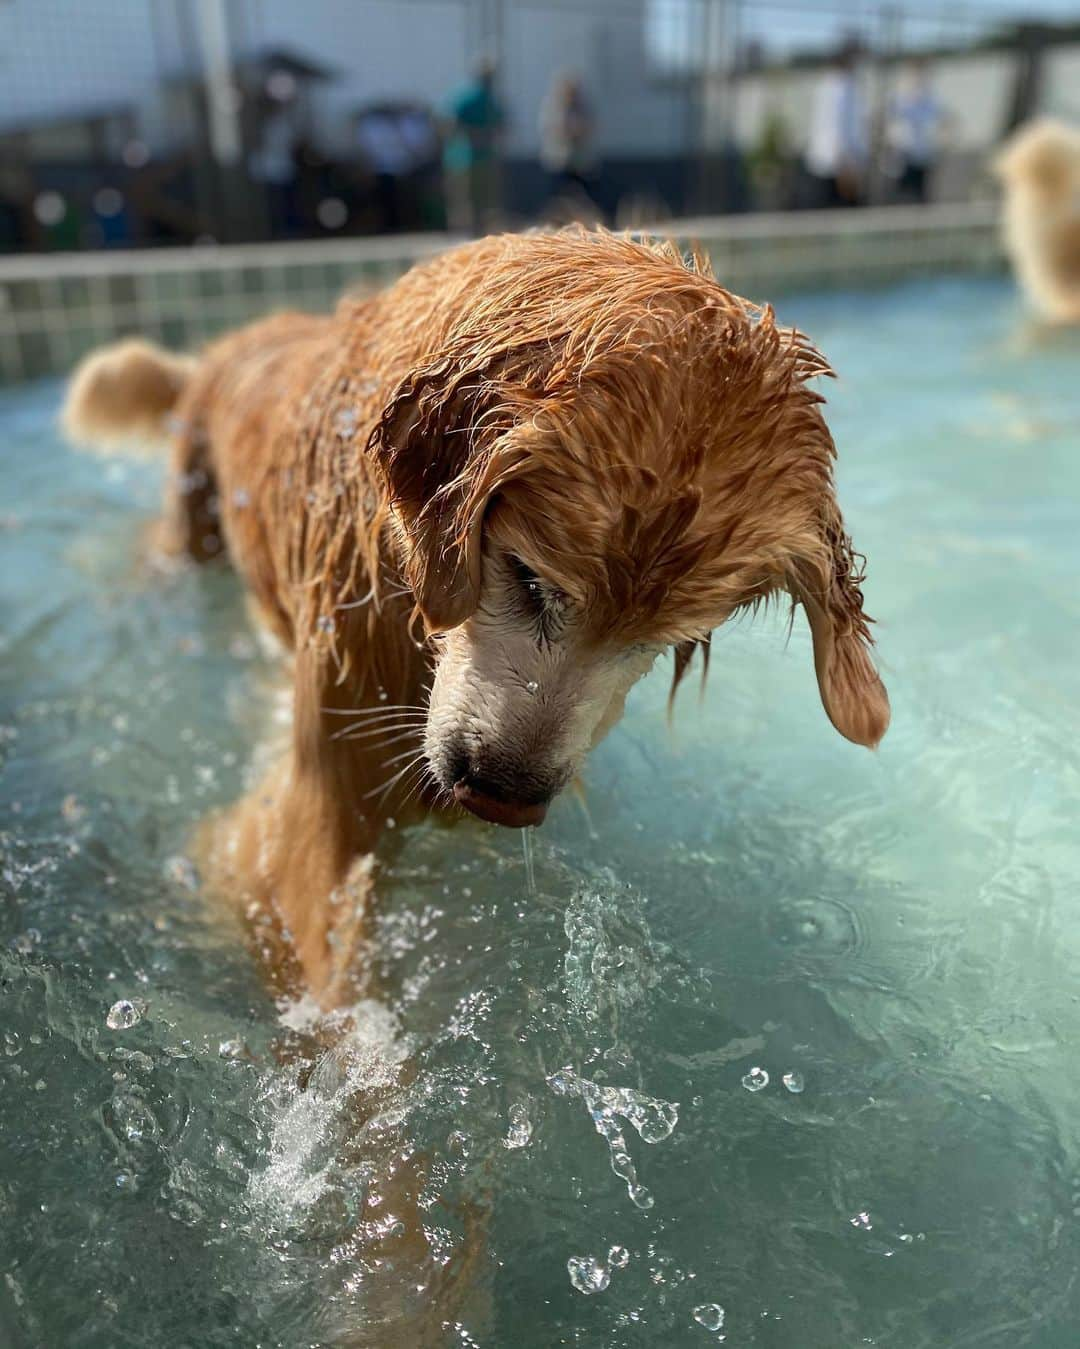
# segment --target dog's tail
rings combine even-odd
[[[196,367],[195,357],[174,354],[144,340],[130,339],[108,346],[89,354],[73,372],[60,421],[65,433],[75,444],[107,452],[121,446],[131,449],[152,448],[163,439],[167,429],[167,419]]]

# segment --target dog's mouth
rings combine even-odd
[[[463,778],[454,783],[453,795],[456,802],[479,818],[488,822],[512,828],[521,828],[540,825],[546,816],[548,806],[547,802],[523,802],[507,798],[503,793],[487,790],[481,785]]]

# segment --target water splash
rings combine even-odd
[[[574,894],[566,908],[563,926],[568,941],[564,964],[567,993],[575,1009],[594,1021],[607,1013],[617,1016],[620,1010],[640,1003],[646,994],[661,982],[665,952],[653,939],[642,910],[642,901],[612,879],[603,888],[583,887]]]
[[[597,1131],[608,1143],[612,1171],[625,1182],[630,1200],[640,1209],[650,1209],[655,1201],[650,1191],[639,1181],[624,1132],[618,1122],[621,1117],[630,1123],[644,1142],[652,1144],[663,1140],[673,1132],[678,1120],[678,1103],[664,1101],[629,1088],[603,1086],[582,1077],[572,1067],[564,1067],[546,1079],[555,1095],[582,1098]]]
[[[747,1090],[753,1093],[763,1090],[769,1083],[769,1075],[766,1070],[758,1066],[753,1066],[741,1079],[741,1085]]]
[[[277,1072],[269,1078],[263,1095],[271,1116],[269,1156],[264,1168],[250,1177],[249,1192],[255,1204],[265,1208],[274,1219],[288,1223],[303,1216],[332,1184],[344,1133],[350,1126],[349,1104],[357,1092],[383,1093],[379,1114],[367,1122],[370,1130],[393,1114],[399,1069],[409,1052],[409,1042],[399,1034],[397,1019],[383,1004],[365,999],[346,1011],[320,1018],[318,1029],[337,1037],[337,1042],[320,1056],[302,1091],[295,1082],[283,1083]],[[294,1020],[309,1022],[311,1008],[297,1007]]]
[[[782,1077],[782,1082],[785,1088],[792,1094],[799,1094],[803,1092],[805,1085],[805,1080],[802,1073],[794,1070],[785,1073]]]

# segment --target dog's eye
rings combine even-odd
[[[538,632],[550,641],[563,622],[566,596],[561,591],[540,577],[525,563],[519,558],[509,555],[508,560],[518,585],[524,611],[537,624]]]
[[[535,602],[537,607],[542,607],[545,599],[545,588],[537,574],[520,559],[516,557],[510,557],[510,562],[519,584],[531,601]]]

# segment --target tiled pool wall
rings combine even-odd
[[[443,234],[366,239],[86,254],[61,254],[0,258],[0,382],[11,384],[42,375],[65,373],[85,352],[106,341],[130,334],[146,335],[175,348],[191,348],[220,333],[278,308],[328,310],[346,288],[376,288],[393,280],[415,262],[439,252],[455,242]],[[995,209],[991,204],[707,218],[669,222],[656,232],[705,249],[712,257],[718,278],[730,289],[760,301],[797,289],[873,285],[915,274],[998,269],[1003,263]]]

